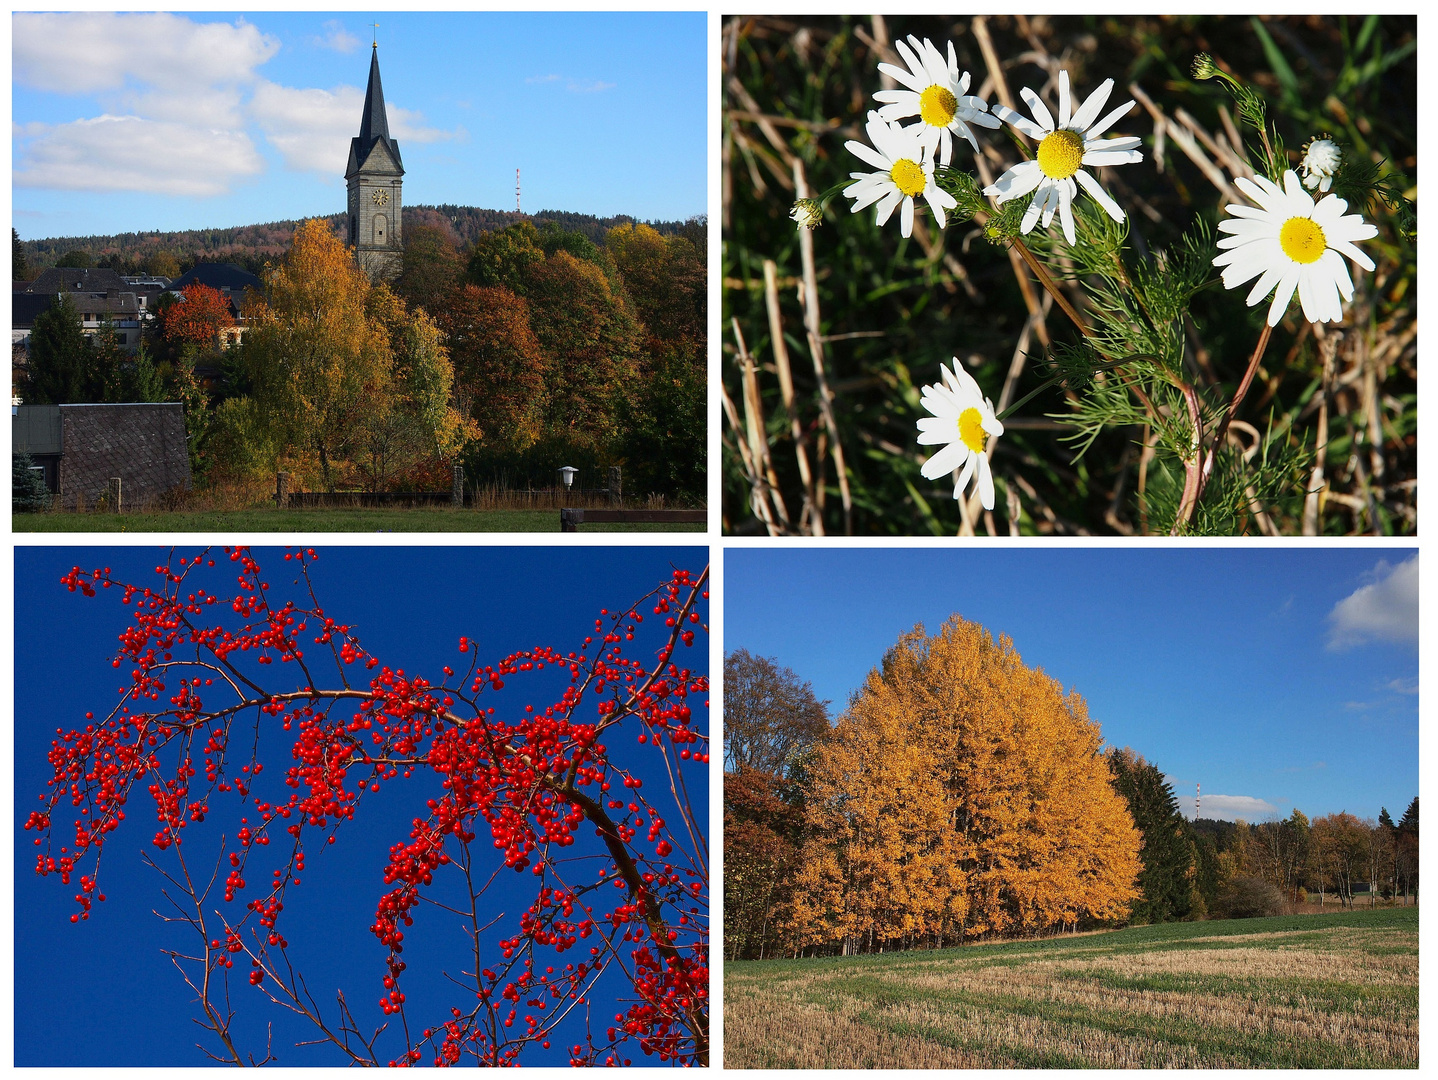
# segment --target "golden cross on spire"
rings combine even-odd
[[[371,24],[375,31],[374,36],[373,47],[377,47],[377,28],[379,24],[377,22],[372,24]]]

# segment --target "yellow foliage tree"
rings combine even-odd
[[[956,616],[931,638],[919,627],[902,637],[869,676],[830,736],[818,744],[808,782],[808,838],[801,858],[792,929],[799,944],[844,942],[844,949],[941,944],[980,934],[1032,933],[1086,920],[1122,919],[1136,895],[1141,839],[1101,752],[1101,736],[1083,701],[1040,671],[1024,666],[1012,643]]]
[[[393,366],[389,336],[381,320],[369,317],[371,283],[324,221],[310,219],[297,228],[290,251],[265,275],[265,297],[248,310],[252,328],[245,341],[245,360],[257,404],[282,435],[280,445],[316,453],[325,488],[334,488],[333,464],[347,452],[366,410],[389,384]]]

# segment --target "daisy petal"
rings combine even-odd
[[[1124,212],[1112,198],[1105,192],[1096,179],[1081,168],[1074,177],[1114,221],[1122,223],[1125,219]]]
[[[1097,117],[1110,96],[1114,83],[1111,78],[1106,80],[1095,89],[1084,102],[1073,117],[1069,126],[1074,130],[1087,132],[1090,126]]]
[[[1056,128],[1052,115],[1037,94],[1028,87],[1023,87],[1020,92],[1021,96],[1029,106],[1037,123],[1042,126],[1045,133],[1050,133]]]

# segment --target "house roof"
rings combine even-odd
[[[191,270],[170,284],[169,289],[178,292],[183,290],[186,286],[197,283],[217,289],[242,293],[246,288],[263,289],[263,284],[258,277],[234,265],[225,263],[199,263]]]
[[[83,268],[58,267],[44,270],[31,282],[15,283],[18,289],[28,293],[89,292],[105,292],[109,290],[123,290],[127,288],[125,281],[116,271],[106,268]]]
[[[15,328],[33,329],[36,318],[55,302],[54,294],[35,294],[17,291],[12,298],[12,323]]]

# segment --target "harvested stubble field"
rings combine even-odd
[[[1414,907],[1329,915],[1170,924],[1103,934],[933,951],[841,958],[725,963],[724,1066],[731,1068],[972,1068],[977,1067],[1416,1068],[1418,1063],[1418,913]]]

